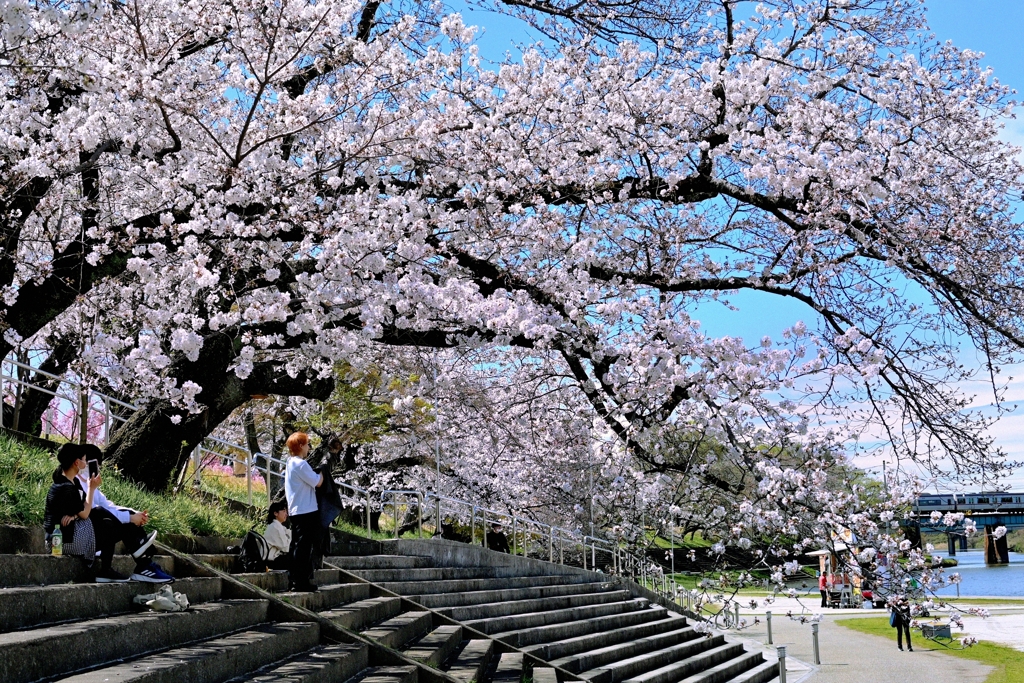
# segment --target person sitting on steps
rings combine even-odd
[[[97,543],[96,533],[90,518],[95,498],[95,492],[102,481],[98,475],[89,479],[85,488],[78,476],[80,471],[87,469],[88,465],[80,449],[75,444],[64,444],[57,452],[58,466],[52,477],[53,482],[47,494],[44,517],[44,528],[48,545],[55,529],[59,526],[63,540],[62,554],[81,557],[90,569],[94,567]],[[110,570],[110,553],[101,555],[101,569],[95,573],[95,581],[99,583],[128,580]]]
[[[152,544],[158,535],[156,531],[146,531],[143,527],[148,521],[149,517],[146,511],[141,512],[118,506],[105,497],[98,486],[95,491],[91,519],[97,534],[97,548],[101,554],[107,551],[105,544],[109,544],[109,553],[113,555],[113,547],[119,541],[123,542],[126,550],[135,560],[136,566],[129,579],[136,581],[158,584],[171,583],[175,580],[152,560]],[[92,444],[78,446],[86,461],[94,460],[98,463],[102,462],[104,453],[98,447]],[[82,482],[86,483],[87,469],[78,475]]]
[[[270,504],[268,512],[268,525],[264,533],[264,537],[269,547],[268,562],[268,568],[276,570],[291,570],[291,565],[289,552],[292,540],[292,532],[283,525],[288,517],[288,506],[286,500],[279,500]]]

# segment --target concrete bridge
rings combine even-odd
[[[916,500],[917,526],[923,531],[941,532],[947,534],[948,554],[954,557],[958,545],[962,551],[967,547],[963,522],[951,526],[930,520],[931,512],[959,512],[972,519],[977,527],[984,530],[984,545],[986,564],[1004,564],[1009,562],[1007,539],[1005,535],[995,539],[994,530],[1002,525],[1008,530],[1024,528],[1024,493],[1010,492],[982,492],[978,493],[942,493],[923,495]]]

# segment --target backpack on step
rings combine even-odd
[[[239,557],[244,571],[249,572],[262,572],[266,571],[269,554],[269,545],[263,536],[254,530],[250,530],[243,539],[240,548]]]

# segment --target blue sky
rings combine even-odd
[[[983,65],[992,67],[997,78],[1013,88],[1024,89],[1024,51],[1020,34],[1024,27],[1024,0],[930,0],[925,3],[929,22],[936,38],[943,41],[950,40],[957,46],[984,53]],[[766,335],[778,339],[781,331],[799,320],[812,321],[814,316],[798,302],[744,292],[729,298],[738,311],[730,311],[715,303],[703,308],[695,315],[709,334],[740,336],[752,344]],[[457,0],[453,4],[463,11],[465,23],[487,27],[480,39],[481,56],[499,62],[507,49],[517,53],[516,46],[540,40],[540,35],[530,32],[524,24],[477,10],[468,10]],[[992,429],[992,434],[1013,459],[1024,461],[1024,407],[1017,414],[1005,417]],[[1024,404],[1024,366],[1004,369],[1004,375],[1019,375],[1023,378],[1010,383],[1007,399]],[[1010,121],[1003,137],[1024,147],[1024,122]],[[1019,471],[1007,484],[1024,491],[1024,471]],[[879,458],[866,458],[860,464],[868,467],[879,466]],[[983,406],[989,399],[981,393],[978,403]],[[971,388],[983,392],[981,384]]]

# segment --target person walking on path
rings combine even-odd
[[[292,522],[293,538],[291,548],[292,571],[290,575],[293,590],[309,592],[314,592],[318,589],[313,582],[313,554],[315,545],[320,542],[322,531],[320,516],[316,498],[316,489],[323,484],[323,477],[315,472],[306,460],[310,447],[308,434],[296,431],[287,438],[287,445],[290,455],[285,470],[285,492],[288,505],[288,515]]]
[[[909,604],[906,599],[901,597],[896,600],[892,607],[891,625],[896,628],[898,649],[903,650],[903,636],[905,633],[907,645],[907,650],[913,653],[910,634],[910,623],[911,621]]]

